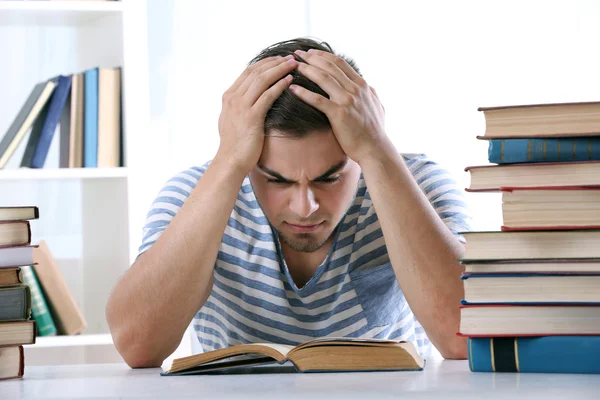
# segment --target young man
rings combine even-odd
[[[383,108],[374,89],[367,84],[353,64],[335,55],[327,44],[299,38],[265,48],[225,93],[219,123],[220,147],[213,161],[201,167],[194,167],[173,177],[159,194],[149,212],[139,257],[117,286],[107,305],[107,317],[117,349],[131,367],[158,366],[175,350],[191,320],[204,351],[250,342],[273,342],[293,345],[323,336],[340,336],[411,340],[422,354],[426,354],[431,341],[446,358],[466,358],[466,341],[457,337],[460,301],[463,295],[458,259],[464,251],[456,232],[468,229],[462,193],[444,170],[422,155],[400,155],[385,133]]]

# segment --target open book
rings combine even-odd
[[[300,372],[369,371],[404,370],[422,370],[426,362],[419,355],[412,343],[387,340],[341,338],[321,338],[296,346],[276,344],[243,344],[177,359],[174,360],[170,369],[161,375],[183,375],[222,372],[224,373],[243,368],[259,368],[267,365],[291,363]]]

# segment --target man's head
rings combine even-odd
[[[326,115],[300,100],[290,90],[286,90],[275,102],[266,116],[265,125],[265,142],[259,163],[249,175],[258,200],[270,223],[278,232],[283,244],[298,252],[314,252],[326,244],[355,198],[361,168],[345,154],[337,141]],[[252,60],[251,64],[272,56],[293,54],[297,50],[316,49],[333,53],[328,44],[304,38],[282,42],[269,47]],[[293,83],[325,97],[329,97],[319,86],[294,71]],[[354,69],[359,71],[351,60],[347,60]],[[304,61],[297,55],[299,62]]]

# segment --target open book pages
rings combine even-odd
[[[163,375],[189,374],[229,370],[242,367],[256,367],[271,364],[283,364],[290,361],[297,371],[303,372],[332,371],[364,371],[387,370],[421,370],[426,362],[420,357],[412,343],[386,340],[342,338],[321,338],[296,346],[267,343],[243,344],[177,359],[173,361],[172,367]]]

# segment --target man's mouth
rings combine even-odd
[[[321,228],[324,224],[324,221],[317,224],[295,224],[287,222],[284,222],[289,229],[293,232],[298,233],[307,233],[314,232]]]

